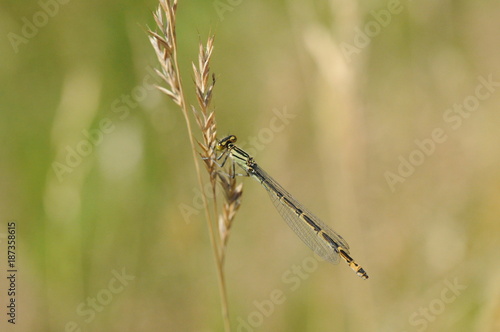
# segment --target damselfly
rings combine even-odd
[[[221,166],[223,166],[228,159],[231,157],[233,170],[232,174],[236,174],[234,170],[235,163],[242,168],[248,176],[252,177],[264,186],[276,208],[282,217],[303,242],[317,254],[322,258],[335,264],[339,262],[339,256],[355,271],[358,276],[364,279],[368,278],[367,274],[361,266],[357,264],[349,254],[349,246],[344,239],[310,212],[301,204],[296,200],[280,185],[259,166],[250,155],[240,148],[235,145],[237,139],[235,135],[230,135],[219,141],[216,147],[217,151],[221,152],[217,159],[222,161]]]

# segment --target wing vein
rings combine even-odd
[[[267,191],[276,209],[288,225],[307,246],[322,258],[335,264],[339,261],[338,247],[342,247],[344,251],[348,252],[349,247],[346,241],[337,233],[315,216],[292,196],[259,166],[254,163],[248,173],[261,183]]]

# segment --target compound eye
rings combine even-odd
[[[221,139],[217,145],[217,150],[223,150],[227,147],[229,143],[234,143],[236,140],[236,136],[232,135],[230,135],[226,137],[222,139]]]

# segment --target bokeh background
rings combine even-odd
[[[337,266],[318,262],[280,218],[262,188],[252,179],[244,179],[243,203],[231,232],[225,267],[232,331],[500,331],[500,217],[499,83],[482,88],[481,78],[500,83],[500,3],[496,1],[228,1],[180,1],[178,8],[179,53],[184,86],[194,103],[190,62],[197,59],[197,43],[215,31],[216,38],[212,67],[218,78],[214,98],[219,136],[234,133],[265,169],[289,191],[348,240],[352,254],[370,274],[369,281],[360,280],[343,262]],[[186,128],[181,112],[170,100],[149,87],[156,79],[151,70],[158,65],[144,30],[152,24],[156,1],[2,1],[0,5],[0,115],[0,295],[1,331],[223,331],[215,265],[202,209]],[[18,319],[15,327],[6,323],[6,246],[7,222],[16,220],[18,232]],[[434,130],[441,130],[440,142],[429,143]],[[427,142],[427,154],[420,152],[418,142]],[[469,110],[451,114],[467,102]],[[400,166],[411,159],[416,166]],[[85,156],[71,155],[79,148]]]

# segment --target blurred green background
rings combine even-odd
[[[360,279],[343,263],[337,266],[318,262],[280,218],[263,190],[254,180],[244,179],[243,202],[230,236],[226,268],[232,331],[500,331],[500,153],[499,149],[500,55],[500,3],[496,1],[235,1],[180,1],[178,8],[179,53],[184,85],[194,103],[190,62],[197,59],[197,42],[215,31],[216,36],[212,67],[218,78],[213,105],[216,109],[219,137],[232,133],[269,173],[349,242],[352,254],[371,276],[366,282]],[[0,309],[1,331],[222,331],[215,265],[202,209],[183,114],[170,100],[149,87],[157,78],[150,73],[158,65],[144,29],[152,25],[156,1],[2,1],[0,5],[0,76],[0,139]],[[13,219],[18,223],[18,320],[15,328],[6,322],[6,224]]]

